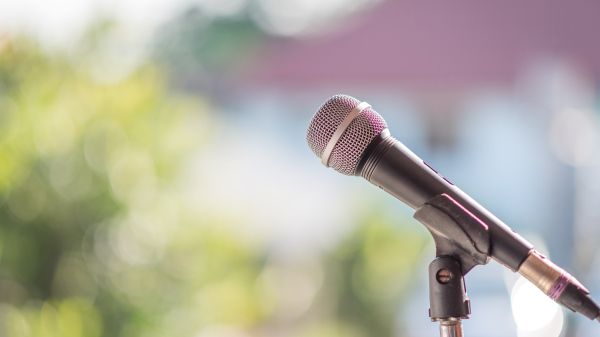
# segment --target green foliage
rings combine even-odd
[[[331,263],[333,268],[338,271],[333,276],[337,278],[333,283],[339,294],[337,303],[340,319],[346,322],[350,322],[361,331],[360,336],[394,336],[399,324],[396,317],[399,308],[409,289],[413,286],[410,282],[414,279],[412,275],[418,265],[426,240],[422,232],[416,231],[407,226],[398,226],[398,219],[384,216],[385,212],[381,211],[370,213],[362,220],[363,225],[345,242],[340,246]]]
[[[181,167],[183,158],[207,136],[197,133],[207,121],[201,102],[167,93],[161,71],[150,65],[142,65],[129,76],[113,83],[103,83],[94,78],[90,69],[63,56],[45,54],[34,44],[26,40],[3,41],[0,53],[0,241],[1,252],[0,299],[7,313],[4,317],[2,336],[117,336],[129,330],[128,336],[139,335],[154,324],[146,324],[170,308],[164,303],[172,303],[176,298],[160,298],[168,285],[178,290],[178,284],[190,280],[176,281],[165,271],[176,259],[164,264],[160,252],[177,241],[166,242],[165,235],[175,235],[180,228],[160,229],[172,225],[179,210],[166,198]],[[205,254],[218,256],[220,247],[217,239]]]
[[[358,230],[330,256],[309,261],[282,262],[276,254],[266,254],[266,249],[229,229],[246,225],[233,214],[199,214],[192,202],[186,199],[186,182],[181,180],[189,158],[199,154],[215,121],[208,113],[215,110],[200,98],[190,98],[167,90],[164,72],[153,64],[142,64],[125,76],[108,82],[91,67],[103,33],[111,25],[102,25],[75,57],[45,53],[29,40],[8,40],[0,42],[0,336],[15,337],[255,336],[280,335],[309,337],[328,336],[392,336],[396,309],[410,285],[406,276],[411,271],[424,243],[421,235],[394,225],[394,219],[364,213]],[[228,47],[215,47],[215,53],[233,53]],[[225,25],[226,29],[215,35],[217,41],[233,26]]]

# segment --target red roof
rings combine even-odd
[[[350,28],[319,36],[276,44],[267,49],[249,79],[252,85],[287,87],[304,87],[350,85],[385,87],[396,86],[410,88],[441,88],[511,83],[522,68],[543,57],[557,57],[570,62],[595,76],[600,72],[600,0],[518,0],[484,1],[479,0],[433,1],[389,0],[368,11],[346,19]]]

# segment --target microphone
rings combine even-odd
[[[335,95],[325,102],[312,118],[307,133],[307,141],[311,149],[321,160],[323,164],[345,175],[359,175],[415,209],[422,207],[431,199],[442,194],[447,195],[488,227],[490,242],[489,256],[514,272],[518,272],[535,285],[552,299],[573,311],[581,313],[590,319],[600,321],[600,308],[589,296],[589,291],[572,276],[535,250],[533,246],[504,223],[431,167],[400,142],[390,135],[385,120],[367,103],[346,95]]]

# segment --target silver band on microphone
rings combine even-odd
[[[372,106],[366,102],[362,102],[352,109],[337,128],[327,144],[321,156],[321,162],[326,166],[328,166],[329,160],[332,152],[335,146],[347,128],[355,118],[359,116],[362,111]]]

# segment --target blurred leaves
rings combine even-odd
[[[213,18],[207,15],[197,8],[191,8],[173,20],[163,28],[157,39],[156,58],[160,63],[165,65],[176,78],[206,89],[210,88],[227,80],[231,76],[252,65],[253,58],[257,56],[260,49],[267,37],[247,14],[240,14],[236,16]]]
[[[407,226],[398,226],[398,220],[385,215],[381,209],[380,212],[369,212],[362,221],[363,225],[357,232],[341,245],[332,263],[338,271],[337,278],[334,283],[336,290],[340,292],[338,302],[340,317],[345,321],[365,329],[360,336],[393,336],[399,324],[395,316],[398,312],[399,305],[405,297],[412,284],[414,271],[417,266],[427,241],[422,232],[416,231]]]
[[[111,318],[111,311],[126,312],[137,304],[125,298],[122,305],[112,300],[122,290],[114,284],[140,283],[146,275],[152,281],[154,273],[138,274],[135,268],[119,274],[128,264],[158,262],[161,257],[155,251],[166,244],[159,226],[168,226],[172,213],[165,215],[161,191],[170,189],[185,156],[207,136],[197,133],[206,117],[198,101],[167,93],[160,70],[150,65],[142,65],[128,76],[114,83],[98,82],[84,62],[78,63],[63,55],[47,55],[28,39],[4,40],[0,52],[0,122],[0,244],[2,248],[0,280],[0,300],[8,305],[5,317],[8,336],[102,336],[102,315]],[[111,322],[107,335],[115,335],[130,318],[125,316]],[[156,283],[147,280],[142,290],[158,291]]]
[[[28,39],[7,39],[0,41],[0,336],[20,337],[249,336],[392,336],[395,310],[410,287],[408,276],[424,245],[421,235],[393,224],[397,219],[374,214],[359,214],[359,229],[329,256],[288,261],[231,229],[246,225],[236,214],[202,214],[185,198],[187,185],[182,173],[210,138],[210,129],[217,123],[209,111],[217,110],[201,97],[190,97],[167,89],[165,70],[146,62],[119,77],[101,76],[102,68],[94,68],[103,47],[102,32],[110,32],[110,24],[100,25],[78,52],[68,55],[46,52]],[[226,68],[259,35],[240,21],[205,28],[212,34],[192,30],[187,37],[205,36],[195,52],[212,71]]]

